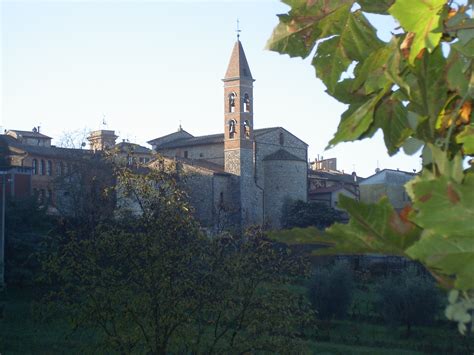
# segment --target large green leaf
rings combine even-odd
[[[431,128],[434,128],[439,115],[446,103],[448,89],[446,79],[446,60],[443,55],[441,48],[437,48],[433,53],[425,53],[422,59],[418,61],[413,69],[417,80],[410,85],[412,86],[410,99],[419,106],[422,112],[417,112],[422,116],[428,116],[430,121]]]
[[[384,139],[389,155],[393,155],[398,152],[399,148],[403,145],[404,142],[413,132],[408,122],[408,112],[405,106],[400,102],[390,97],[383,101],[378,107],[375,112],[374,126],[382,128],[384,135]]]
[[[350,12],[348,7],[341,7],[338,11],[327,17],[317,25],[325,36],[334,36],[319,44],[314,58],[312,63],[316,69],[316,75],[324,82],[327,87],[329,92],[333,93],[342,73],[347,70],[350,64],[354,61],[363,61],[374,51],[382,46],[382,42],[377,38],[375,30],[365,18],[361,11]]]
[[[317,0],[310,1],[304,0],[285,0],[284,2],[293,8],[286,14],[279,15],[280,22],[274,30],[271,37],[267,43],[266,48],[283,54],[288,54],[292,57],[298,56],[304,58],[308,56],[313,48],[317,40],[322,38],[321,31],[317,26],[318,22],[327,17],[329,17],[342,6],[347,7],[353,4],[354,0],[331,0],[333,1]]]
[[[382,253],[394,255],[404,255],[404,251],[419,239],[421,231],[417,226],[400,216],[393,208],[387,198],[383,198],[378,204],[365,204],[354,200],[341,194],[339,200],[340,206],[348,211],[351,216],[350,224],[335,224],[326,230],[326,235],[314,227],[304,228],[294,228],[290,230],[273,231],[269,235],[272,239],[289,244],[308,244],[325,245],[330,247],[317,249],[312,253],[320,255],[378,253]]]
[[[469,126],[465,126],[463,130],[457,135],[456,139],[457,143],[462,144],[463,144],[463,149],[465,154],[467,154],[474,155],[474,125],[472,122]]]
[[[430,52],[437,47],[442,35],[442,22],[441,12],[447,0],[398,0],[388,9],[389,13],[395,17],[406,31],[415,33],[415,37],[411,46],[409,57],[409,62],[413,63],[415,59],[422,49],[426,48]]]
[[[470,60],[460,52],[454,48],[452,48],[449,55],[447,63],[447,82],[450,90],[459,94],[459,96],[464,97],[468,93],[469,85],[469,79],[472,71],[471,64],[471,60]]]
[[[345,55],[340,36],[335,36],[320,43],[315,56],[313,60],[313,64],[316,70],[316,74],[324,83],[327,87],[329,92],[335,92],[335,87],[340,78],[342,73],[345,72],[352,61]]]
[[[335,145],[340,142],[355,140],[365,133],[372,123],[374,118],[374,110],[377,104],[390,88],[388,86],[375,95],[374,95],[363,104],[359,106],[354,111],[348,111],[348,116],[343,116],[339,125],[336,133],[333,138],[329,143],[328,147]]]
[[[405,249],[410,246],[419,239],[421,231],[417,226],[400,216],[394,209],[388,199],[384,197],[376,204],[367,204],[353,200],[340,194],[339,201],[339,206],[345,209],[350,214],[351,218],[348,224],[335,224],[325,231],[335,242],[335,247],[328,252],[348,253],[352,254],[363,253],[382,253],[396,255],[403,255]]]
[[[361,7],[362,11],[371,13],[382,14],[387,14],[388,9],[391,7],[395,0],[358,0],[358,3]]]
[[[410,257],[421,261],[434,271],[448,276],[455,275],[455,287],[463,290],[474,289],[474,234],[460,236],[448,237],[438,234],[432,230],[424,233],[419,242],[408,248],[407,253]]]
[[[379,90],[386,86],[387,82],[391,80],[393,83],[393,80],[385,75],[388,58],[392,55],[394,48],[391,46],[383,46],[373,52],[360,64],[354,69],[354,77],[352,90],[355,91],[362,86],[366,95],[368,95]]]
[[[409,191],[413,201],[413,209],[417,212],[412,219],[415,223],[424,228],[432,231],[438,235],[447,236],[472,236],[474,244],[474,184],[460,183],[451,178],[444,176],[440,176],[433,178],[422,176],[409,183]]]

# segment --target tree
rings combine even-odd
[[[68,131],[63,131],[57,141],[58,141],[57,145],[58,147],[67,148],[81,149],[85,147],[88,135],[90,134],[91,130],[85,127],[81,129],[72,130]]]
[[[112,160],[102,153],[92,153],[87,150],[80,154],[76,153],[72,154],[68,160],[61,163],[60,175],[56,177],[53,183],[55,194],[55,206],[60,215],[66,219],[68,223],[74,223],[83,227],[92,229],[104,219],[109,219],[113,217],[113,210],[115,203],[115,192],[113,188],[115,184],[115,177],[113,173],[114,165]]]
[[[54,219],[46,214],[46,208],[39,205],[36,197],[32,197],[25,199],[8,199],[7,202],[6,226],[5,230],[6,234],[5,243],[5,275],[7,284],[23,286],[30,285],[35,282],[41,268],[39,260],[39,256],[44,250],[48,235],[54,224]]]
[[[322,319],[330,319],[334,317],[341,318],[345,316],[351,304],[353,296],[354,286],[352,271],[349,265],[344,262],[339,262],[329,268],[323,268],[316,270],[312,278],[309,290],[309,298],[318,315]]]
[[[155,354],[174,352],[211,353],[290,349],[296,346],[294,339],[303,321],[311,315],[305,301],[288,290],[288,285],[307,271],[306,266],[299,256],[291,253],[287,247],[270,241],[258,230],[253,230],[244,236],[223,235],[215,238],[208,238],[201,233],[199,226],[192,217],[185,193],[180,188],[180,177],[172,167],[159,170],[138,169],[114,165],[114,174],[117,184],[115,188],[117,203],[113,219],[102,219],[94,229],[75,228],[62,235],[56,249],[45,258],[43,266],[50,283],[50,291],[45,300],[47,305],[68,316],[76,328],[92,328],[103,341],[104,350],[112,349],[121,353],[141,352]],[[52,316],[48,306],[45,312]]]
[[[312,63],[316,70],[316,75],[326,85],[328,94],[349,106],[342,116],[338,129],[329,145],[371,137],[378,129],[382,129],[388,153],[392,156],[402,148],[407,154],[414,154],[422,149],[423,169],[420,175],[405,186],[413,203],[412,207],[397,214],[385,199],[374,205],[366,205],[342,197],[339,206],[346,209],[352,218],[348,225],[334,225],[327,232],[337,242],[333,252],[356,253],[366,252],[402,255],[422,262],[445,288],[463,291],[455,302],[464,302],[464,309],[473,309],[474,289],[474,172],[472,165],[474,150],[474,125],[472,107],[474,84],[472,67],[474,52],[474,25],[472,17],[473,2],[456,3],[444,0],[345,0],[333,1],[311,0],[284,0],[292,9],[286,14],[279,15],[280,21],[268,43],[269,49],[295,57],[307,57],[316,48]],[[393,17],[401,25],[393,30],[390,42],[380,41],[367,13]],[[472,318],[468,311],[456,316],[461,332]],[[342,79],[344,73],[354,74],[348,78]],[[463,168],[464,161],[469,161],[469,167]]]
[[[282,224],[283,228],[303,227],[314,226],[320,229],[324,229],[336,222],[342,220],[342,213],[323,203],[311,202],[306,202],[300,200],[296,201],[287,201],[283,207],[282,220]]]
[[[382,317],[385,323],[389,325],[396,325],[400,324],[406,326],[406,335],[408,338],[411,334],[412,326],[419,325],[424,325],[433,323],[438,313],[440,304],[440,293],[436,288],[434,280],[428,275],[418,274],[415,269],[411,268],[398,275],[390,275],[381,281],[376,288],[377,297],[376,302],[376,308]]]

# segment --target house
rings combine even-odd
[[[309,164],[311,168],[308,171],[308,200],[326,204],[334,208],[338,209],[339,197],[341,194],[356,200],[360,200],[359,184],[363,179],[354,172],[351,174],[347,174],[342,171],[337,170],[337,158],[333,158],[329,159],[317,159]]]
[[[385,169],[381,170],[377,169],[375,174],[363,180],[360,184],[360,200],[367,203],[377,203],[383,196],[387,196],[393,207],[397,210],[401,210],[407,205],[411,203],[404,186],[407,182],[414,178],[417,174],[413,172],[408,172],[399,170]]]

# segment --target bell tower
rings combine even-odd
[[[223,80],[224,84],[224,149],[225,171],[239,176],[243,175],[243,170],[250,174],[253,172],[253,143],[254,139],[253,132],[253,82],[255,81],[252,77],[251,72],[241,43],[238,38],[233,49],[227,70]]]
[[[253,78],[241,43],[238,36],[232,52],[228,67],[224,79],[224,170],[235,177],[235,187],[238,191],[240,211],[240,225],[242,230],[251,225],[262,223],[263,209],[261,209],[263,199],[261,191],[257,187],[255,181],[254,156],[253,88]]]

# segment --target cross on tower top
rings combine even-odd
[[[240,32],[243,32],[240,29],[239,23],[239,19],[237,19],[236,22],[236,27],[237,39],[241,38],[240,37]]]

